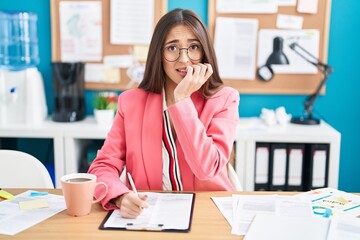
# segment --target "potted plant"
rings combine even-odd
[[[99,92],[95,98],[94,105],[94,112],[95,120],[96,120],[98,124],[105,126],[109,126],[112,124],[117,107],[117,94],[113,92]]]

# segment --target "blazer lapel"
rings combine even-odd
[[[162,190],[162,129],[163,125],[162,106],[162,94],[149,93],[147,99],[144,114],[142,130],[142,147],[143,157],[142,157],[149,188],[153,190]]]

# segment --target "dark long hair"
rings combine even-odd
[[[223,83],[219,75],[216,57],[212,42],[206,27],[197,14],[190,10],[184,9],[174,9],[166,14],[160,19],[155,28],[154,31],[149,48],[145,70],[143,79],[139,86],[141,88],[147,91],[155,93],[161,93],[166,77],[164,69],[162,65],[162,51],[165,39],[170,29],[177,25],[183,24],[189,27],[193,32],[200,42],[204,51],[204,56],[202,60],[203,63],[209,63],[213,69],[213,73],[200,89],[201,92],[204,97],[211,97]]]

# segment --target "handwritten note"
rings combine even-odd
[[[110,23],[110,40],[111,44],[143,44],[147,45],[150,44],[150,40],[152,35],[154,19],[154,0],[139,0],[135,1],[131,0],[111,0]]]

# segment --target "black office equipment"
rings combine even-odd
[[[54,98],[55,96],[54,105],[54,110],[53,114],[52,119],[57,122],[72,122],[81,120],[85,118],[85,111],[84,88],[84,64],[79,62],[75,63],[56,62],[52,64],[53,70]]]

